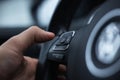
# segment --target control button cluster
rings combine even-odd
[[[59,38],[54,45],[52,49],[55,51],[63,51],[68,49],[69,47],[69,45],[75,33],[75,31],[71,31],[69,32],[63,33]]]
[[[56,61],[60,61],[64,58],[65,52],[69,47],[71,41],[75,34],[75,31],[71,31],[63,33],[53,45],[50,49],[49,53],[48,54],[48,59]]]

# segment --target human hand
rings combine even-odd
[[[18,35],[15,36],[11,38],[3,44],[0,47],[0,80],[34,80],[35,78],[36,68],[38,61],[39,60],[28,57],[23,56],[23,52],[30,46],[35,43],[39,43],[47,41],[53,39],[55,35],[53,33],[47,32],[34,26],[35,27],[32,27],[23,32]]]

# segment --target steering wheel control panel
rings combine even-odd
[[[68,31],[70,32],[66,32],[60,35],[60,36],[55,42],[50,49],[48,55],[48,59],[60,62],[64,59],[65,53],[65,52],[69,47],[71,41],[75,34],[75,31]]]

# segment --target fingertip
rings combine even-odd
[[[52,37],[53,39],[55,36],[56,35],[52,32],[48,32],[46,31],[48,35]]]

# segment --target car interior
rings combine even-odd
[[[58,71],[58,67],[60,63],[66,66],[67,70],[64,74],[66,80],[120,80],[120,19],[120,0],[0,0],[0,45],[11,37],[18,34],[31,26],[36,25],[43,29],[47,31],[53,32],[56,35],[54,39],[48,42],[40,44],[36,44],[32,46],[25,51],[24,55],[39,59],[39,62],[37,66],[36,76],[36,80],[55,80],[57,79],[57,75],[61,73]]]

